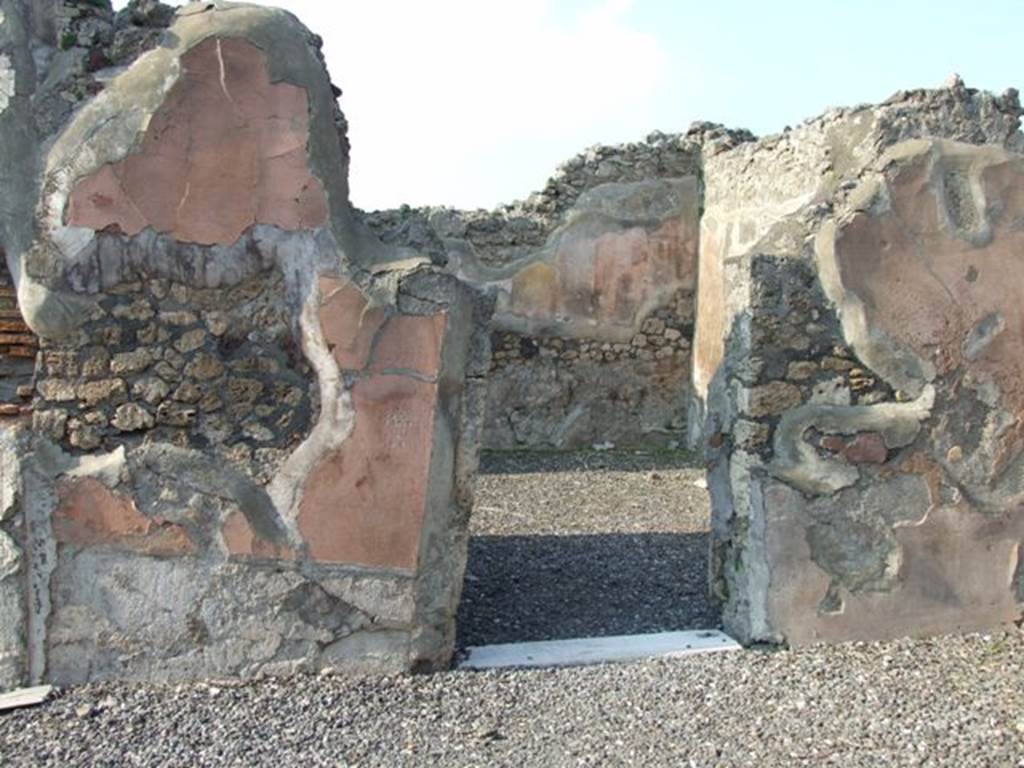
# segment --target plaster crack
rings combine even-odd
[[[189,197],[191,187],[190,182],[186,181],[185,189],[182,197],[176,209],[176,220],[181,217],[181,212],[187,201]]]
[[[221,40],[218,38],[216,42],[216,52],[219,68],[219,80],[221,88],[225,96],[232,106],[235,111],[239,111],[238,106],[232,97],[227,87],[226,80],[226,70],[222,52]]]

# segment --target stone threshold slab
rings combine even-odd
[[[458,669],[481,669],[578,666],[594,664],[626,662],[652,658],[675,658],[697,654],[741,650],[741,646],[729,636],[718,630],[688,630],[671,632],[516,643],[469,647],[464,658],[457,665]]]

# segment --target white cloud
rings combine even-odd
[[[579,150],[598,125],[602,136],[617,134],[644,112],[661,68],[661,52],[655,42],[623,25],[622,16],[629,5],[618,0],[599,5],[564,24],[557,23],[550,0],[523,0],[513,3],[448,0],[432,3],[379,2],[351,13],[352,34],[338,33],[341,47],[329,46],[328,60],[345,93],[343,103],[352,123],[354,197],[364,205],[392,205],[400,201],[490,205],[503,198],[522,195],[540,184],[553,169],[551,158],[530,162],[528,147],[561,139]],[[523,161],[530,166],[525,188],[504,182],[523,182]]]
[[[523,196],[543,183],[558,161],[598,139],[639,136],[651,127],[654,94],[668,59],[657,38],[631,28],[627,19],[632,0],[595,0],[582,8],[562,14],[555,0],[435,0],[429,3],[412,0],[293,0],[273,3],[289,9],[325,39],[325,52],[333,78],[344,91],[341,104],[349,120],[353,154],[351,171],[353,202],[364,207],[391,207],[401,202],[485,206]]]

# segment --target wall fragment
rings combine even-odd
[[[109,18],[91,11],[31,29],[34,35],[78,34],[83,46],[74,56],[124,55],[126,68],[92,77],[94,69],[69,68],[87,89],[76,111],[49,112],[41,93],[30,116],[47,149],[39,159],[34,242],[11,237],[15,221],[0,221],[0,248],[6,251],[25,323],[39,338],[30,387],[35,403],[22,461],[8,475],[28,490],[10,494],[0,525],[0,684],[272,674],[337,667],[391,672],[445,666],[452,651],[479,430],[479,373],[490,355],[485,326],[493,305],[421,257],[383,245],[354,225],[348,202],[345,126],[313,36],[286,12],[254,6],[218,4],[173,10],[157,5]]]
[[[774,139],[742,146],[706,162],[709,206],[702,227],[701,279],[695,359],[695,388],[706,395],[693,412],[704,415],[702,440],[712,468],[713,586],[725,602],[725,625],[744,640],[798,644],[990,628],[1019,621],[1024,611],[1014,580],[1022,530],[1020,450],[1017,434],[1021,324],[1017,317],[1019,287],[1013,280],[1024,159],[1018,152],[1020,107],[1013,92],[998,98],[954,85],[946,90],[899,95],[882,106],[834,113]]]

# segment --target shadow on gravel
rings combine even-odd
[[[461,649],[472,645],[720,627],[720,610],[708,595],[708,533],[652,533],[554,536],[475,536],[470,541],[466,580],[458,617],[458,644]]]
[[[481,454],[479,474],[494,475],[558,472],[613,470],[617,472],[645,472],[662,469],[690,469],[699,465],[692,454],[684,451],[634,452],[617,450],[613,452],[583,452],[535,451],[527,452],[505,451],[486,451]]]

